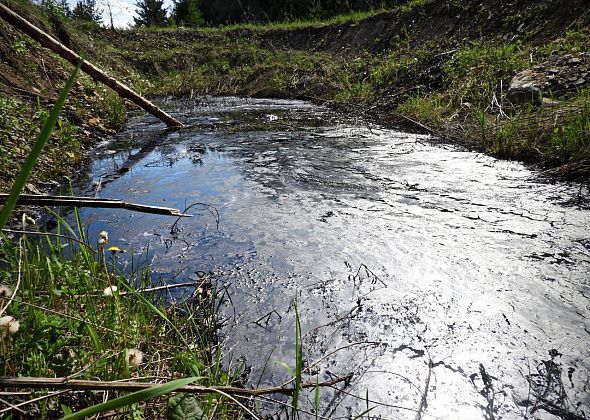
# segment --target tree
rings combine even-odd
[[[71,11],[67,0],[41,0],[41,6],[48,12],[50,16],[61,17],[70,17],[72,12]]]
[[[166,26],[167,22],[167,12],[163,5],[165,0],[139,0],[136,4],[136,12],[138,16],[134,17],[135,25],[147,27],[154,26]]]
[[[78,0],[71,14],[73,18],[91,22],[100,23],[102,18],[102,11],[97,5],[95,0]]]
[[[197,4],[197,0],[174,0],[174,4],[172,13],[172,17],[177,25],[180,26],[196,27],[204,25],[204,20],[200,10],[199,9]]]

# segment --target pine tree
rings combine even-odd
[[[165,0],[139,0],[136,4],[136,12],[138,16],[134,17],[135,25],[147,27],[154,26],[165,26],[167,23],[167,13],[163,6]]]
[[[200,10],[199,9],[197,4],[197,0],[174,0],[174,6],[172,14],[172,17],[177,25],[179,26],[196,27],[204,25],[204,20]]]
[[[95,0],[78,0],[71,14],[73,18],[91,22],[100,23],[102,16],[102,11],[97,5]]]

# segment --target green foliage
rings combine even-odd
[[[0,213],[0,230],[9,219],[11,213],[15,206],[19,196],[25,185],[37,160],[41,154],[42,150],[50,135],[68,96],[69,92],[73,85],[78,75],[81,64],[81,61],[73,72],[59,96],[53,109],[44,124],[43,128],[31,150],[19,174],[12,187],[8,198],[4,204]]]
[[[17,38],[12,44],[12,49],[16,54],[20,55],[24,54],[27,50],[27,42],[26,38]]]
[[[108,91],[105,96],[103,100],[103,107],[105,111],[107,119],[106,124],[108,127],[117,130],[123,128],[123,127],[127,120],[127,109],[123,101],[116,93],[112,91]]]
[[[164,7],[164,0],[138,0],[136,4],[136,12],[137,16],[133,19],[137,27],[161,27],[167,25],[167,13]]]
[[[208,418],[202,410],[196,397],[190,394],[181,393],[172,397],[168,400],[167,411],[167,420],[204,420]]]
[[[101,23],[102,17],[102,9],[97,5],[96,0],[78,0],[71,13],[71,16],[76,19],[97,24]]]
[[[542,55],[546,56],[554,54],[561,55],[572,53],[581,52],[590,50],[590,34],[587,28],[586,30],[568,30],[563,37],[561,37],[547,44],[539,49]]]
[[[220,25],[238,23],[259,23],[320,20],[328,20],[340,15],[345,15],[357,12],[366,12],[394,7],[408,2],[401,0],[304,0],[300,1],[284,0],[201,0],[199,5],[206,22],[213,25]]]
[[[69,4],[66,0],[41,0],[40,6],[52,17],[56,17],[61,18],[71,17],[72,13]],[[93,10],[97,7],[95,6]]]
[[[197,0],[174,0],[173,9],[171,16],[177,26],[194,27],[198,27],[203,26],[204,20],[200,11],[198,8],[198,4]]]
[[[479,106],[490,103],[494,95],[500,98],[502,91],[506,90],[512,78],[516,73],[529,65],[529,52],[527,46],[519,42],[511,43],[481,42],[467,42],[443,67],[447,81],[453,94],[454,105],[460,105],[465,102]]]
[[[576,101],[578,108],[573,112],[568,112],[562,122],[552,130],[551,137],[550,158],[560,163],[567,163],[577,161],[583,161],[590,162],[590,88],[579,92]]]
[[[443,120],[445,109],[443,105],[443,100],[440,94],[436,94],[424,96],[419,94],[410,97],[398,106],[398,112],[418,119],[424,123],[429,124],[436,125],[440,124]]]

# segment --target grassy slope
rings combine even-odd
[[[153,82],[151,92],[157,94],[228,94],[315,99],[334,103],[376,117],[382,122],[408,125],[409,119],[416,120],[449,138],[506,158],[519,159],[560,168],[562,174],[574,177],[586,176],[590,170],[588,95],[587,91],[571,92],[558,98],[562,102],[551,110],[532,107],[511,107],[505,98],[506,88],[517,72],[544,62],[553,54],[559,55],[590,50],[589,15],[583,1],[574,1],[567,9],[557,1],[539,1],[505,2],[500,9],[494,1],[477,1],[424,0],[412,2],[396,10],[341,18],[330,24],[298,22],[286,25],[240,26],[203,30],[125,31],[117,35],[120,54],[129,57],[134,66]],[[502,104],[502,112],[491,104],[494,97]]]
[[[73,66],[41,46],[0,19],[0,174],[0,192],[7,191],[41,126]],[[120,127],[126,120],[124,104],[117,96],[100,85],[96,85],[89,77],[82,75],[74,88],[54,133],[35,169],[31,183],[43,188],[45,182],[62,181],[62,176],[75,172],[86,157],[86,152],[98,138]],[[75,50],[83,52],[87,57],[124,80],[130,81],[138,88],[142,88],[145,83],[139,75],[122,61],[112,60],[102,54],[104,43],[101,36],[96,36],[96,30],[73,22],[52,19],[39,8],[25,1],[12,1],[7,3],[12,9]]]
[[[553,109],[526,107],[511,109],[505,98],[506,87],[517,72],[543,62],[551,55],[590,50],[589,14],[583,0],[575,0],[566,8],[558,0],[503,2],[500,9],[495,1],[412,0],[399,9],[337,17],[329,22],[293,22],[285,24],[247,25],[201,29],[109,31],[53,20],[25,2],[10,2],[14,8],[103,67],[141,91],[154,94],[231,94],[312,99],[331,103],[377,118],[379,122],[416,128],[409,120],[418,121],[448,138],[506,158],[526,160],[560,168],[561,173],[573,177],[586,176],[590,172],[588,140],[588,92],[571,92]],[[16,169],[28,151],[28,145],[71,66],[0,21],[0,71],[4,76],[0,82],[0,172],[8,174],[0,180],[0,191],[6,191]],[[93,144],[93,132],[102,135],[124,123],[122,100],[87,78],[82,78],[63,116],[63,121],[33,178],[38,181],[55,180],[84,160],[84,150]],[[494,96],[503,106],[502,112],[490,105]]]

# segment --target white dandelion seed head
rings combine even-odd
[[[3,298],[9,298],[11,297],[13,293],[11,289],[8,286],[4,285],[0,285],[0,299]]]
[[[138,349],[127,349],[127,361],[130,367],[137,367],[142,363],[143,357],[143,353]]]
[[[101,246],[108,244],[109,241],[108,232],[103,230],[99,234],[98,244]]]
[[[13,334],[15,333],[19,330],[20,326],[20,325],[19,321],[15,318],[7,315],[8,316],[2,316],[0,319],[0,325],[1,333],[4,337],[7,333]]]
[[[117,286],[113,286],[115,285],[111,286],[110,286],[104,289],[103,294],[103,295],[107,297],[111,297],[116,293],[118,289]]]

